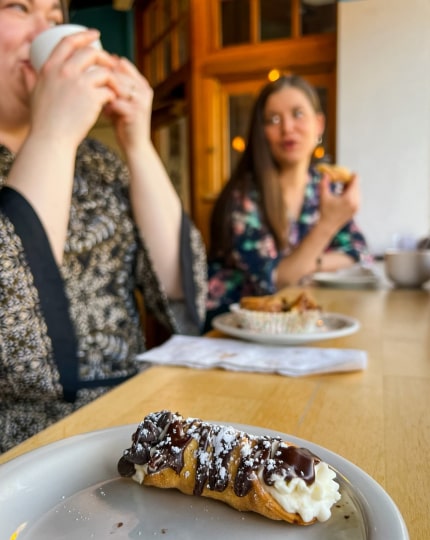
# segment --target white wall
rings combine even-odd
[[[380,254],[389,246],[395,233],[422,237],[430,233],[430,0],[360,0],[339,3],[337,118],[337,162],[348,166],[360,174],[362,189],[362,207],[356,219],[368,239],[372,253]]]

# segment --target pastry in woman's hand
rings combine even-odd
[[[353,175],[349,169],[340,165],[323,163],[319,163],[314,166],[316,170],[323,174],[327,174],[332,182],[336,182],[347,183],[352,179]]]
[[[274,520],[281,520],[307,526],[317,520],[322,521],[329,519],[332,505],[340,499],[339,487],[335,480],[336,473],[324,462],[307,449],[298,447],[277,437],[251,435],[231,427],[210,423],[194,418],[185,418],[169,411],[149,413],[139,425],[132,437],[132,446],[125,450],[118,463],[118,470],[121,476],[130,477],[141,484],[163,488],[175,488],[186,494],[217,499],[240,511],[252,511]]]

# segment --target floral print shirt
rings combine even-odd
[[[303,205],[298,220],[290,223],[289,232],[289,247],[283,251],[278,251],[275,239],[264,220],[260,207],[259,193],[254,189],[244,197],[238,192],[234,192],[234,202],[231,217],[231,231],[233,239],[233,248],[228,258],[209,261],[208,321],[217,314],[228,310],[229,305],[239,301],[242,296],[256,296],[275,293],[276,288],[273,278],[273,272],[282,257],[288,256],[307,234],[319,219],[319,186],[321,177],[312,167],[309,173],[309,181],[306,187]],[[370,259],[365,239],[354,221],[350,221],[332,239],[326,251],[342,251],[357,261]]]

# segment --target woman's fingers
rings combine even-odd
[[[118,58],[114,71],[117,77],[122,90],[119,97],[125,101],[132,101],[135,99],[139,98],[139,102],[143,103],[150,107],[152,106],[153,91],[147,80],[142,75],[138,70],[135,65],[125,58]]]
[[[339,194],[333,193],[330,184],[330,180],[326,174],[321,178],[320,189],[320,219],[332,224],[340,228],[351,219],[355,215],[359,208],[360,200],[359,179],[357,175],[353,175],[352,179],[344,187],[343,192]]]

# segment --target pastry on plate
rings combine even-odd
[[[317,330],[322,326],[321,309],[314,299],[306,292],[302,292],[297,295],[289,297],[282,295],[269,295],[257,297],[243,297],[238,304],[234,304],[229,308],[235,315],[238,326],[244,329],[258,333],[271,334],[303,333]]]
[[[132,436],[132,445],[123,454],[118,463],[118,470],[121,476],[131,478],[140,484],[162,488],[175,488],[186,494],[216,499],[223,502],[240,511],[252,511],[271,519],[304,525],[329,519],[331,515],[331,507],[340,499],[339,486],[335,480],[336,474],[327,464],[307,449],[296,446],[277,437],[251,435],[232,427],[206,422],[196,418],[184,418],[179,414],[164,410],[146,416]]]

